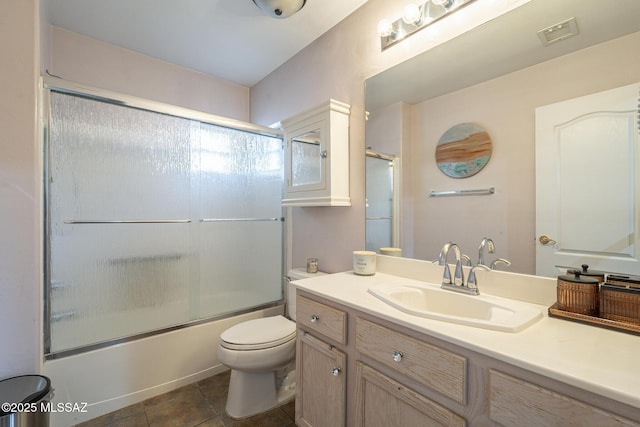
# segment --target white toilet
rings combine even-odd
[[[226,407],[227,414],[233,418],[243,418],[263,412],[288,402],[295,397],[295,342],[296,335],[295,312],[295,288],[287,283],[286,301],[288,314],[292,320],[280,315],[246,321],[229,328],[221,334],[218,349],[218,357],[221,363],[232,369]],[[305,269],[295,269],[288,272],[288,276],[292,281],[317,276],[325,273],[307,273]]]

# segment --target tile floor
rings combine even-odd
[[[77,425],[77,427],[222,427],[230,426],[239,427],[294,427],[294,401],[263,414],[239,420],[233,420],[225,414],[225,409],[230,372],[227,371],[198,382],[136,404]]]

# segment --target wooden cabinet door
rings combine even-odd
[[[457,427],[463,427],[467,424],[464,419],[448,409],[432,401],[372,368],[358,362],[356,373],[356,420],[355,425],[359,427],[385,427],[390,426],[417,427],[428,426]]]
[[[298,332],[296,368],[297,381],[296,400],[296,422],[298,426],[321,427],[336,427],[345,425],[346,399],[346,355],[334,347],[300,330]]]

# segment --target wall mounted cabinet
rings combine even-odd
[[[349,120],[350,106],[333,99],[319,106],[282,121],[285,143],[285,185],[282,206],[350,206],[349,185]]]

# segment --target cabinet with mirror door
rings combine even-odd
[[[350,206],[349,185],[349,118],[350,106],[334,100],[329,100],[321,105],[282,121],[285,140],[285,185],[282,206]]]

